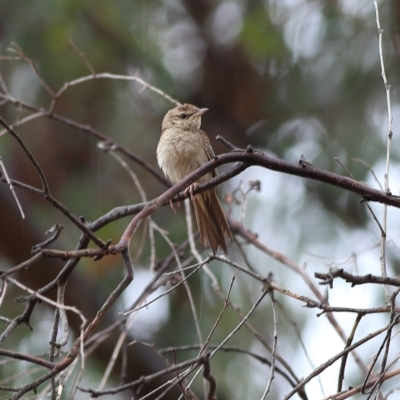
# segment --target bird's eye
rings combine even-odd
[[[187,115],[185,114],[181,114],[180,117],[182,119],[186,119],[187,117]]]

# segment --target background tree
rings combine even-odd
[[[358,394],[364,379],[374,382],[397,357],[398,339],[395,335],[398,311],[391,287],[368,284],[353,286],[335,279],[332,288],[321,287],[313,272],[326,273],[332,268],[343,268],[348,274],[380,276],[384,263],[390,278],[398,274],[398,228],[396,207],[385,210],[368,187],[386,191],[384,177],[387,159],[388,117],[387,94],[382,80],[374,2],[274,1],[190,1],[130,2],[106,2],[4,2],[0,16],[1,86],[0,117],[19,135],[42,169],[52,196],[14,187],[27,219],[23,220],[7,183],[0,185],[0,251],[2,268],[1,309],[2,320],[0,385],[5,397],[41,398],[45,392],[56,398],[60,380],[66,382],[62,398],[88,398],[88,394],[75,388],[102,390],[131,382],[182,362],[193,361],[194,371],[177,385],[174,371],[118,393],[121,398],[176,398],[188,386],[187,398],[213,396],[214,379],[218,398],[284,398],[294,391],[299,398],[347,398],[351,385]],[[57,222],[65,226],[56,241],[43,248],[73,251],[84,228],[73,217],[97,222],[95,236],[116,245],[130,220],[114,215],[103,227],[98,219],[116,207],[139,204],[158,197],[169,187],[157,166],[155,152],[164,113],[175,105],[166,96],[210,109],[202,121],[217,154],[230,151],[214,137],[221,135],[240,150],[250,145],[271,156],[296,164],[305,156],[298,169],[312,180],[252,166],[220,187],[235,238],[226,259],[213,260],[183,282],[182,274],[163,275],[164,270],[179,270],[176,253],[183,268],[197,263],[199,255],[187,244],[191,236],[182,207],[175,214],[168,206],[157,210],[134,234],[129,247],[136,274],[132,283],[124,290],[85,344],[83,368],[79,350],[75,363],[37,386],[38,380],[62,362],[81,332],[82,318],[91,322],[124,275],[121,256],[106,255],[97,261],[87,257],[68,260],[44,257],[46,249],[32,256],[31,248],[49,238],[43,234]],[[399,31],[400,6],[396,0],[379,4],[386,77],[390,85],[390,114],[393,118],[388,189],[398,195]],[[0,156],[10,178],[36,188],[43,187],[38,172],[11,134],[4,129],[0,139]],[[354,193],[348,180],[345,188],[321,182],[324,171],[352,177],[364,186]],[[381,328],[382,333],[336,363],[331,358]],[[388,371],[395,377],[372,389],[379,399],[396,387],[396,365]],[[232,338],[209,361],[198,353],[210,333],[209,353],[232,333]],[[170,288],[172,292],[125,318],[119,313],[144,304]],[[61,346],[49,346],[49,341],[62,342],[65,310],[71,334],[68,342]],[[170,379],[172,389],[147,395]],[[397,198],[382,194],[380,201],[395,206]],[[47,299],[75,308],[58,311]],[[117,209],[131,218],[141,208]],[[27,297],[26,288],[42,293],[45,298]],[[194,382],[187,386],[200,366],[204,370]],[[258,164],[245,152],[239,152],[248,163]],[[30,259],[29,268],[11,269]],[[238,265],[254,273],[235,272]],[[95,253],[99,247],[92,241],[89,246]],[[354,282],[354,276],[335,272]],[[335,278],[321,275],[326,284]],[[59,201],[71,214],[60,211]],[[224,164],[220,173],[233,166]],[[329,368],[318,370],[325,362]]]

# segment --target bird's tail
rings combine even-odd
[[[209,190],[198,194],[193,199],[194,209],[202,243],[204,248],[211,248],[214,253],[220,248],[226,253],[227,249],[226,239],[230,240],[232,237],[228,226],[226,217],[215,190]]]

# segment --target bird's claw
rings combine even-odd
[[[193,192],[199,185],[199,184],[195,182],[185,189],[183,193],[186,198],[190,197],[193,202],[195,199],[195,195],[194,197]]]

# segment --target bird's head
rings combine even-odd
[[[209,109],[205,108],[201,109],[193,105],[189,104],[184,104],[184,105],[176,107],[168,111],[163,120],[162,125],[162,130],[176,127],[177,128],[185,130],[198,130],[201,125],[201,116]]]

